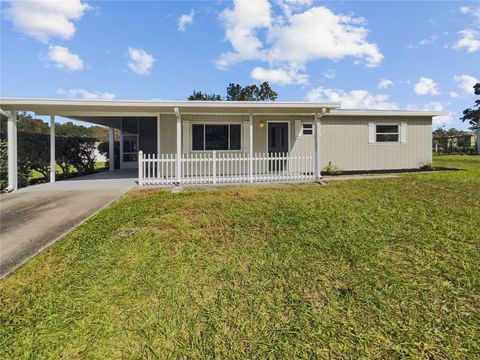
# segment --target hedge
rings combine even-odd
[[[50,169],[50,135],[39,133],[18,132],[17,140],[18,182],[18,187],[24,187],[29,185],[31,176],[33,170],[40,172],[47,180]],[[71,176],[71,167],[75,168],[79,174],[84,175],[95,171],[95,138],[73,136],[75,137],[56,136],[56,162],[62,169],[64,178]],[[2,132],[0,142],[0,189],[4,189],[7,185],[8,181],[8,154],[7,149],[6,134]]]

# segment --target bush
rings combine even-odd
[[[323,174],[328,175],[338,175],[343,173],[343,170],[337,167],[330,162],[329,163],[322,171]]]
[[[119,170],[120,166],[120,142],[115,140],[114,145],[114,157],[115,155],[114,162],[114,168]],[[107,141],[105,142],[101,142],[98,147],[98,151],[107,158],[108,161],[110,161],[109,156],[109,142]],[[105,166],[106,168],[110,165],[106,164]]]
[[[41,173],[47,180],[50,170],[50,135],[42,133],[18,132],[17,136],[18,142],[17,149],[18,173],[18,187],[24,187],[29,185],[33,169]],[[56,162],[62,169],[65,178],[70,176],[71,169],[75,168],[79,174],[84,175],[95,171],[95,139],[88,137],[72,137],[56,136]],[[8,151],[7,147],[6,134],[2,133],[0,145],[0,188],[3,189],[8,185]]]

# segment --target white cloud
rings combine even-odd
[[[58,94],[66,96],[70,98],[77,98],[93,100],[100,99],[107,100],[111,100],[115,98],[114,94],[109,92],[89,91],[80,88],[66,89],[61,88],[56,90]]]
[[[307,100],[311,102],[330,101],[341,102],[341,108],[348,109],[382,109],[393,110],[398,109],[397,105],[389,101],[390,97],[388,95],[378,94],[371,94],[366,90],[354,90],[349,92],[339,89],[332,89],[328,88],[318,87],[310,90],[307,94]]]
[[[323,73],[323,76],[326,78],[330,79],[334,79],[336,77],[336,73],[334,69],[329,69]]]
[[[192,9],[188,15],[186,14],[183,15],[179,17],[178,22],[178,31],[184,32],[185,31],[187,26],[191,25],[193,23],[194,13],[195,13],[193,9]]]
[[[457,92],[451,91],[449,92],[449,96],[453,98],[457,98],[459,96]]]
[[[391,86],[393,86],[393,81],[392,81],[388,79],[381,79],[378,84],[377,87],[380,89],[385,89]]]
[[[421,40],[421,41],[416,44],[412,44],[407,46],[407,48],[412,49],[420,47],[434,42],[438,40],[439,38],[440,37],[436,34],[434,34],[430,36]]]
[[[280,69],[282,68],[274,69],[267,69],[260,67],[255,67],[250,74],[252,78],[258,81],[267,81],[274,84],[284,85],[295,84],[306,84],[308,81],[308,75],[300,73],[296,71],[289,69]]]
[[[420,105],[407,105],[406,109],[409,110],[433,111],[437,112],[441,112],[445,111],[444,105],[440,102],[434,101],[436,102],[431,102],[426,104]],[[444,116],[437,116],[433,118],[433,125],[440,126],[444,125],[450,122],[452,118],[452,114],[450,112],[448,115]]]
[[[71,53],[68,48],[56,45],[50,45],[46,56],[45,60],[52,62],[54,66],[60,69],[68,71],[78,71],[84,69],[84,61],[76,54]]]
[[[470,53],[475,52],[480,50],[480,36],[478,32],[474,30],[470,29],[466,29],[459,32],[459,33],[462,37],[454,44],[453,48],[455,49],[459,49],[466,48],[467,52]]]
[[[266,55],[262,50],[262,43],[257,37],[256,30],[262,28],[269,28],[272,21],[270,3],[266,0],[253,1],[249,2],[236,0],[233,9],[228,8],[223,11],[221,17],[224,23],[226,30],[226,39],[229,40],[235,52],[221,54],[217,61],[217,65],[222,68],[227,67],[238,62],[251,59],[266,59]]]
[[[414,89],[416,94],[419,95],[437,95],[439,94],[438,85],[431,79],[425,77],[421,77],[418,83],[415,85]]]
[[[466,6],[462,7],[460,7],[459,12],[465,15],[470,15],[474,16],[477,20],[480,20],[480,8],[474,8]]]
[[[258,60],[266,62],[271,66],[277,68],[303,69],[309,61],[325,58],[336,61],[349,56],[363,60],[368,68],[379,65],[383,57],[376,44],[367,41],[368,30],[362,26],[364,19],[334,13],[326,7],[312,7],[304,11],[298,9],[298,5],[310,5],[311,1],[299,1],[291,2],[281,1],[283,14],[279,15],[274,13],[268,0],[248,1],[235,0],[233,7],[225,9],[221,16],[225,29],[226,37],[234,51],[221,54],[216,62],[218,67],[224,68],[246,60]],[[297,4],[296,8],[292,11],[292,4]]]
[[[70,39],[74,34],[76,30],[74,22],[80,20],[86,10],[91,7],[87,4],[83,3],[79,0],[57,1],[35,1],[31,0],[21,1],[10,1],[10,7],[5,10],[6,16],[11,19],[14,25],[17,30],[42,42],[48,42],[50,38],[57,37],[63,39]]]
[[[128,67],[134,72],[141,75],[145,75],[149,74],[153,65],[155,58],[150,54],[149,54],[142,49],[140,49],[129,47],[128,52],[129,56]]]
[[[462,90],[465,94],[474,94],[474,91],[473,86],[478,82],[480,82],[480,80],[470,75],[462,74],[464,75],[458,75],[454,76],[454,80],[457,84],[458,88]]]

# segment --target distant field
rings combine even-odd
[[[0,355],[1,359],[38,358],[217,358],[222,359],[369,358],[475,359],[480,355],[480,156],[442,156],[434,158],[434,165],[463,170],[408,174],[389,179],[333,181],[327,186],[309,185],[225,187],[191,190],[175,194],[162,190],[134,190],[98,214],[33,259],[0,283]]]

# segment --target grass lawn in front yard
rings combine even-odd
[[[330,182],[328,186],[300,185],[225,187],[189,190],[176,194],[163,190],[137,190],[131,192],[89,220],[0,282],[0,354],[1,358],[236,358],[387,358],[472,359],[480,356],[480,156],[443,156],[434,158],[434,166],[461,168],[465,170],[407,174],[396,178]]]

